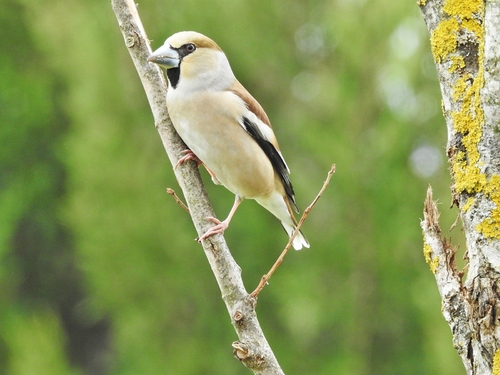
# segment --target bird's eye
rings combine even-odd
[[[194,52],[196,48],[196,46],[192,43],[190,43],[186,45],[185,48],[188,53]]]

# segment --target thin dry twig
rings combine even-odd
[[[189,209],[186,204],[185,205],[181,199],[180,199],[172,188],[168,188],[167,187],[166,192],[174,198],[177,204],[183,208],[187,213],[190,213]]]
[[[300,230],[301,227],[307,218],[310,212],[324,192],[326,188],[329,184],[331,178],[335,172],[336,166],[334,163],[328,173],[326,180],[324,182],[322,187],[311,204],[305,209],[303,214],[297,225],[297,226],[284,249],[276,261],[271,268],[269,272],[262,277],[260,282],[255,290],[250,294],[253,298],[257,298],[260,293],[276,270],[280,265],[288,252],[294,239]]]
[[[451,232],[457,225],[460,218],[460,212],[458,213],[457,214],[456,218],[454,222],[449,229],[449,232]]]

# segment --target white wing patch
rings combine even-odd
[[[266,140],[272,144],[276,142],[276,139],[273,131],[271,127],[264,123],[250,110],[246,110],[243,116],[239,120],[240,125],[245,129],[245,131],[249,132],[244,122],[244,119],[247,118],[250,122],[256,126],[260,134]],[[285,160],[280,151],[276,149],[282,161],[286,168],[288,173],[290,174],[290,170]]]

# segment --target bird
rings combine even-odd
[[[295,199],[295,193],[289,176],[290,171],[283,157],[269,119],[263,108],[235,77],[227,57],[218,44],[208,37],[195,31],[180,31],[168,37],[163,45],[156,50],[148,57],[148,61],[165,69],[168,82],[168,87],[166,96],[168,113],[175,129],[188,148],[176,164],[175,168],[189,160],[195,160],[198,166],[203,165],[207,170],[215,184],[221,184],[235,195],[235,201],[226,219],[221,221],[214,217],[206,218],[215,225],[197,239],[204,240],[215,234],[224,233],[241,202],[245,199],[253,199],[278,218],[290,238],[298,225],[292,210],[299,213]],[[297,250],[310,247],[309,243],[300,230],[291,244]]]

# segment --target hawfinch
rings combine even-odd
[[[291,236],[297,224],[291,208],[298,212],[294,197],[294,192],[289,176],[289,169],[280,151],[268,117],[260,105],[241,84],[235,77],[225,54],[213,40],[197,32],[187,31],[177,33],[168,38],[162,46],[149,56],[148,61],[165,68],[169,84],[167,95],[168,111],[174,127],[189,149],[185,151],[177,166],[188,160],[195,160],[199,165],[203,164],[216,184],[221,184],[236,195],[235,202],[227,218],[222,222],[213,217],[207,218],[216,225],[199,238],[200,241],[218,233],[223,233],[240,203],[246,198],[255,200],[279,219],[287,234]],[[297,250],[310,245],[300,231],[291,244]]]

